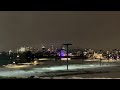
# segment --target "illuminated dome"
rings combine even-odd
[[[65,47],[62,47],[63,50],[65,50]]]

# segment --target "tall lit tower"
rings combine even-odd
[[[12,50],[9,50],[9,59],[12,59]]]
[[[9,50],[9,55],[11,55],[12,51],[13,50]]]
[[[51,45],[51,46],[51,50],[53,53],[54,49],[53,45]]]

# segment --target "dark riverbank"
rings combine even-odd
[[[13,61],[9,59],[0,59],[0,66],[4,65],[11,64]]]

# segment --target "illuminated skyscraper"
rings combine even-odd
[[[54,52],[54,48],[52,44],[51,47],[51,52]]]
[[[12,50],[9,50],[9,59],[12,59]]]
[[[12,51],[13,50],[9,50],[9,55],[11,55]]]

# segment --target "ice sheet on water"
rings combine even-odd
[[[41,71],[41,72],[44,71],[42,72],[51,71],[62,70],[66,70],[66,65],[62,65],[64,66],[56,66],[43,68],[34,68],[34,70]],[[77,69],[90,68],[97,68],[101,67],[100,65],[80,65],[76,64],[78,65],[69,65],[69,69],[73,70],[71,69]],[[105,65],[103,66],[102,67],[105,67],[109,65]]]
[[[0,76],[10,76],[21,77],[25,77],[33,75],[37,74],[36,73],[36,72],[40,74],[41,73],[53,71],[66,70],[66,65],[62,65],[64,66],[58,66],[48,67],[44,68],[46,67],[42,68],[34,68],[30,70],[27,71],[23,70],[19,70],[4,68],[0,68]],[[88,68],[93,68],[106,67],[111,65],[106,65],[102,66],[98,65],[81,65],[75,64],[77,65],[69,65],[69,70],[79,69]]]

